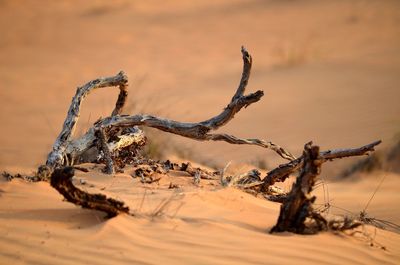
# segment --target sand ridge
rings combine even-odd
[[[346,264],[363,263],[396,264],[400,257],[399,234],[367,226],[370,235],[374,237],[375,246],[370,246],[370,241],[366,237],[356,236],[336,235],[330,232],[312,236],[304,236],[285,233],[271,236],[267,231],[275,224],[279,211],[279,205],[232,188],[219,188],[206,182],[199,187],[190,184],[191,178],[187,176],[165,176],[164,181],[159,184],[144,185],[126,174],[122,174],[112,177],[95,171],[75,176],[77,185],[91,192],[100,191],[125,201],[130,206],[136,217],[122,214],[105,222],[103,213],[83,209],[62,201],[62,197],[46,183],[29,183],[18,180],[10,182],[1,182],[1,198],[2,202],[0,210],[1,234],[0,245],[2,250],[0,255],[2,263],[57,264],[84,264],[88,263],[109,264],[188,264],[266,264],[298,264],[299,260],[305,260],[311,264]],[[155,214],[160,204],[171,197],[175,198],[159,214]],[[332,188],[331,196],[337,199],[350,191],[335,192],[334,184],[330,184]],[[181,189],[173,190],[167,188],[170,181],[181,184]],[[391,196],[386,190],[390,190],[390,185],[382,187],[380,197]],[[349,188],[365,185],[367,180],[362,183],[348,184]],[[395,202],[387,198],[389,210]],[[392,184],[400,182],[398,176],[394,176]],[[85,185],[78,184],[81,178],[87,181]],[[334,201],[345,208],[349,207],[343,203]],[[383,246],[388,250],[381,250],[379,246]],[[368,179],[369,185],[375,181]]]

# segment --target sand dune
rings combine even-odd
[[[396,264],[400,257],[399,235],[395,233],[367,227],[369,235],[374,238],[373,242],[376,246],[371,246],[368,238],[359,235],[351,236],[324,233],[314,236],[302,236],[289,234],[273,235],[268,234],[268,230],[275,224],[279,211],[279,205],[253,196],[232,188],[222,189],[204,182],[200,188],[190,185],[191,178],[179,176],[165,177],[159,185],[144,185],[125,174],[119,174],[114,178],[94,172],[88,174],[78,174],[77,179],[84,178],[88,182],[83,188],[93,192],[105,188],[102,192],[124,200],[138,216],[122,215],[104,222],[104,214],[94,211],[84,210],[62,200],[61,196],[46,183],[28,183],[15,180],[10,183],[1,182],[1,198],[2,202],[0,211],[1,257],[2,263],[57,264],[158,264],[162,263],[171,264],[297,264],[302,261],[312,264],[372,264]],[[366,200],[360,193],[365,194],[360,187],[370,188],[375,182],[372,178],[358,183],[349,183],[343,191],[344,184],[329,184],[334,204],[353,210],[354,199]],[[394,193],[393,185],[399,185],[399,176],[391,176],[391,181],[381,189],[374,204],[379,207],[381,200],[385,200],[385,210],[375,212],[383,217],[394,217],[393,212],[397,210],[398,194]],[[175,198],[160,213],[156,214],[158,208],[163,199]],[[180,183],[182,188],[178,190],[167,189],[169,181]],[[349,198],[350,190],[355,190],[356,194]],[[372,205],[370,213],[375,213]],[[383,246],[388,250],[382,250],[379,246]],[[397,213],[395,221],[400,220]]]

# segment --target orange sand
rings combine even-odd
[[[125,174],[119,174],[112,178],[107,175],[93,172],[89,174],[78,173],[76,179],[86,179],[87,184],[80,187],[92,192],[102,192],[126,202],[138,217],[122,215],[107,221],[103,220],[104,214],[94,211],[80,209],[72,204],[63,202],[61,196],[46,183],[25,183],[17,180],[10,183],[1,182],[0,229],[0,264],[168,264],[297,264],[301,263],[314,264],[396,264],[400,259],[400,236],[395,233],[367,227],[368,234],[374,238],[374,246],[369,246],[369,239],[360,235],[346,236],[341,234],[323,233],[313,236],[303,236],[286,233],[277,235],[268,235],[268,230],[275,224],[279,211],[279,205],[253,196],[232,188],[221,189],[203,180],[201,188],[194,187],[190,178],[177,175],[162,178],[160,185],[145,185]],[[332,204],[352,210],[356,213],[364,207],[374,181],[370,179],[345,186],[337,183],[329,185]],[[382,218],[393,221],[399,221],[398,207],[399,195],[392,186],[399,185],[399,177],[390,175],[368,211],[372,216],[375,212]],[[183,188],[173,190],[167,189],[170,182],[178,184]],[[164,199],[171,199],[170,203],[160,209]],[[355,195],[350,197],[351,190],[356,190]],[[385,201],[385,207],[381,208],[381,201]],[[384,246],[388,250],[381,250],[379,246]]]
[[[400,2],[394,0],[378,1],[367,0],[333,1],[299,0],[293,1],[273,0],[265,1],[223,0],[210,3],[203,1],[66,1],[35,1],[1,0],[0,8],[0,170],[29,173],[43,163],[59,130],[76,87],[96,77],[112,75],[123,69],[130,77],[130,104],[126,113],[146,112],[182,121],[200,121],[216,114],[226,105],[235,91],[241,72],[240,46],[245,45],[254,57],[253,70],[248,90],[264,89],[266,95],[261,101],[242,111],[221,130],[242,137],[255,137],[275,141],[298,156],[305,142],[312,140],[323,149],[358,146],[379,139],[384,140],[383,147],[389,145],[393,136],[400,131],[400,27]],[[232,189],[221,189],[207,183],[195,188],[187,177],[171,177],[148,191],[136,180],[124,173],[111,178],[96,171],[90,174],[79,173],[77,178],[84,178],[95,187],[83,186],[93,192],[105,188],[104,192],[126,201],[139,217],[119,216],[104,223],[102,213],[80,209],[62,200],[61,196],[46,183],[0,182],[0,264],[277,264],[398,264],[400,260],[400,235],[377,229],[375,241],[386,247],[386,251],[370,246],[367,239],[326,233],[315,236],[271,235],[267,233],[278,217],[279,205]],[[154,132],[155,139],[166,139],[159,148],[201,163],[221,167],[231,160],[235,164],[266,161],[270,169],[283,161],[272,152],[255,147],[235,146],[224,143],[202,143]],[[362,210],[384,173],[375,173],[355,181],[329,183],[331,204],[357,213]],[[370,215],[400,224],[399,191],[400,177],[390,173],[368,209]],[[118,92],[114,89],[104,89],[90,96],[84,104],[78,131],[82,132],[99,117],[109,115]],[[181,182],[183,188],[159,217],[151,217],[163,198],[170,198],[175,192],[167,189],[170,180]],[[328,179],[357,159],[349,159],[324,165],[322,177]],[[319,188],[316,193],[323,202],[322,192]],[[373,237],[375,229],[368,227]]]

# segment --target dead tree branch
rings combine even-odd
[[[128,213],[130,209],[124,203],[107,197],[101,194],[89,194],[75,187],[71,181],[74,174],[73,168],[65,165],[71,165],[75,162],[105,162],[107,173],[115,173],[114,165],[122,165],[135,161],[138,148],[145,144],[146,140],[143,132],[136,126],[146,126],[192,139],[202,141],[223,141],[231,144],[254,145],[273,150],[281,157],[290,161],[269,172],[265,178],[261,181],[259,172],[252,171],[245,174],[230,178],[231,184],[245,189],[255,188],[266,192],[271,185],[278,181],[283,181],[291,174],[302,168],[301,174],[289,195],[276,191],[279,201],[285,196],[286,200],[282,206],[278,223],[272,231],[284,231],[305,232],[305,218],[311,218],[320,226],[326,226],[326,221],[319,215],[312,211],[312,204],[315,198],[309,196],[322,163],[328,161],[339,158],[364,155],[373,150],[382,141],[377,141],[359,148],[334,150],[319,152],[319,147],[307,144],[301,157],[297,158],[281,147],[271,142],[260,139],[243,139],[232,135],[221,133],[211,133],[229,122],[238,112],[261,99],[264,94],[261,90],[246,95],[245,92],[250,76],[252,64],[252,56],[242,47],[243,70],[239,85],[229,103],[219,114],[204,121],[193,123],[181,122],[149,115],[121,115],[124,106],[128,95],[127,88],[128,79],[122,71],[115,76],[96,79],[78,88],[71,104],[62,128],[47,158],[46,165],[39,167],[37,179],[46,179],[51,176],[51,185],[55,188],[69,201],[86,208],[104,211],[111,217],[123,212]],[[118,85],[120,92],[111,116],[98,120],[80,139],[72,140],[84,98],[92,91],[96,89]],[[134,176],[140,176],[145,184],[160,180],[151,176],[155,173],[165,174],[169,170],[177,170],[184,171],[194,177],[194,182],[198,184],[201,179],[215,179],[216,173],[194,168],[189,163],[178,166],[168,161],[164,164],[158,163],[141,164],[135,172]],[[134,157],[127,160],[126,156]]]
[[[79,116],[82,103],[85,97],[92,91],[99,88],[114,86],[119,86],[120,92],[115,108],[111,115],[119,114],[124,106],[127,94],[126,87],[128,81],[126,76],[123,72],[119,72],[116,76],[96,79],[89,82],[82,87],[78,87],[75,95],[72,100],[69,110],[62,129],[53,146],[52,150],[48,156],[46,164],[50,169],[53,169],[62,166],[64,163],[66,153],[66,149],[73,135]]]
[[[101,141],[98,134],[98,130],[103,129],[106,134],[112,136],[106,143],[111,154],[119,153],[127,148],[132,148],[137,150],[146,144],[146,138],[143,131],[137,127],[127,128],[116,128],[116,130],[107,130],[103,127],[95,128],[92,127],[86,135],[78,139],[70,141],[66,149],[66,157],[69,158],[69,165],[78,164],[87,162],[91,163],[98,162],[99,152],[103,149],[99,145],[95,145],[95,141]]]
[[[80,206],[84,208],[98,210],[105,212],[110,218],[115,216],[121,213],[129,213],[129,208],[123,204],[124,202],[109,198],[102,194],[90,194],[79,189],[74,186],[72,182],[72,178],[74,175],[74,169],[71,167],[64,167],[66,168],[57,169],[52,173],[51,180],[51,186],[55,188],[58,192],[62,194],[66,200]]]
[[[309,228],[306,223],[306,218],[312,219],[317,227],[311,228],[317,231],[327,228],[327,221],[322,216],[318,216],[313,210],[312,205],[317,197],[310,195],[317,178],[320,172],[323,159],[320,155],[319,148],[318,146],[312,146],[311,142],[304,146],[302,169],[301,173],[294,184],[287,198],[281,206],[280,213],[277,223],[272,229],[271,232],[282,232],[286,231],[298,233],[303,233],[312,232],[314,231],[307,231]]]
[[[282,182],[288,177],[296,172],[303,166],[305,157],[304,158],[304,154],[302,156],[288,163],[281,165],[267,173],[266,177],[263,180],[262,191],[267,191],[269,186],[277,182]],[[374,151],[374,147],[380,144],[382,142],[379,140],[361,147],[350,149],[340,149],[324,151],[319,154],[322,163],[327,161],[331,161],[335,159],[339,159],[347,157],[367,155],[370,152]]]
[[[231,101],[220,114],[207,120],[196,123],[184,123],[168,119],[161,118],[149,115],[135,115],[131,116],[125,115],[109,117],[100,121],[96,126],[102,126],[106,128],[111,127],[123,127],[144,126],[156,128],[163,131],[183,136],[189,138],[201,141],[224,141],[233,144],[239,144],[256,145],[264,148],[268,148],[276,152],[283,158],[292,161],[295,157],[291,153],[274,143],[258,139],[243,139],[227,134],[211,134],[208,132],[220,128],[234,118],[235,114],[243,108],[248,106],[260,100],[264,94],[261,90],[245,95],[244,94],[250,74],[252,59],[249,53],[242,47],[243,64],[243,71],[241,80],[237,90]],[[93,134],[89,130],[88,135]]]
[[[291,161],[296,159],[291,153],[279,146],[271,142],[258,139],[243,139],[227,134],[211,134],[210,131],[217,129],[229,122],[241,109],[259,101],[264,94],[261,90],[245,95],[245,91],[250,75],[252,63],[252,58],[248,52],[242,46],[243,69],[242,76],[238,87],[230,102],[219,115],[198,123],[184,123],[180,122],[148,115],[120,115],[127,96],[127,78],[123,72],[111,77],[96,79],[77,89],[76,94],[73,99],[61,132],[57,138],[49,155],[46,162],[47,169],[43,170],[38,175],[51,173],[56,168],[70,164],[84,152],[92,147],[97,139],[96,132],[103,127],[106,131],[113,130],[120,128],[133,128],[136,126],[144,126],[156,128],[163,131],[179,135],[201,141],[224,141],[233,144],[241,144],[254,145],[273,150],[283,158]],[[120,92],[115,108],[111,116],[100,120],[91,128],[87,132],[83,137],[73,141],[71,140],[79,115],[82,101],[92,90],[107,86],[119,86]],[[133,142],[143,142],[144,137],[143,132],[139,131],[134,135],[130,136]]]
[[[120,82],[118,82],[118,86],[120,90],[120,92],[114,109],[111,115],[112,116],[120,115],[122,112],[123,108],[125,105],[128,94],[128,89],[127,78],[123,71],[117,74],[122,76],[122,78]]]

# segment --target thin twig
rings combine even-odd
[[[384,175],[380,182],[373,193],[366,205],[364,209],[363,210],[364,213],[367,209],[370,203],[374,197],[376,193],[380,188],[382,184],[386,177],[386,175]]]

